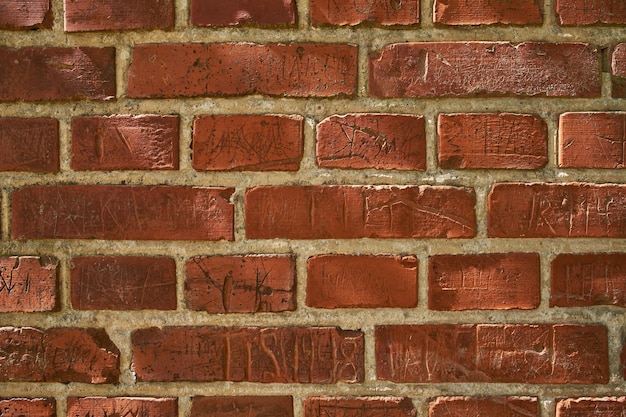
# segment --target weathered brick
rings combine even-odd
[[[611,253],[609,254],[560,254],[552,261],[550,306],[570,307],[575,306],[610,305],[626,307],[626,253]]]
[[[393,325],[376,327],[376,355],[378,379],[402,383],[446,382],[551,383],[588,384],[607,383],[609,379],[607,329],[599,325],[551,324],[443,324],[439,325]]]
[[[291,396],[237,396],[207,397],[197,396],[192,398],[191,412],[190,417],[281,417],[293,417],[293,400]]]
[[[609,24],[622,24],[626,23],[626,4],[621,0],[556,0],[556,11],[559,21],[563,25],[587,25],[600,23]]]
[[[309,383],[362,382],[364,378],[364,355],[363,334],[359,331],[347,331],[335,328],[313,327],[167,327],[162,329],[152,328],[136,330],[132,334],[133,369],[139,382],[165,381],[240,381],[274,383]]]
[[[27,186],[12,192],[12,237],[18,239],[47,238],[85,239],[152,240],[233,240],[234,207],[229,199],[234,189],[222,188],[155,186],[60,185],[56,186]]]
[[[614,184],[560,183],[508,183],[494,185],[489,195],[488,237],[533,237],[537,238],[554,237],[626,237],[626,185]]]
[[[64,0],[65,20],[65,31],[69,32],[88,31],[111,30],[145,29],[150,30],[155,29],[168,30],[174,27],[174,0]]]
[[[626,168],[625,160],[626,154],[626,132],[624,128],[626,121],[626,113],[620,112],[586,112],[584,113],[566,113],[561,115],[559,121],[559,147],[558,166],[566,168]]]
[[[325,119],[317,125],[316,156],[318,165],[327,168],[337,168],[360,169],[370,168],[381,169],[416,170],[424,171],[426,167],[426,142],[424,117],[414,115],[383,114],[349,114],[340,116],[336,115]]]
[[[341,239],[370,237],[375,238],[432,238],[439,237],[456,238],[471,237],[475,235],[476,221],[474,209],[475,203],[475,194],[473,189],[451,187],[426,186],[402,187],[378,186],[272,186],[251,188],[245,194],[246,236],[251,239],[287,238],[292,239]]]
[[[624,345],[620,356],[621,364],[622,379],[626,380],[626,341],[623,341]]]
[[[295,25],[297,15],[296,4],[295,0],[266,0],[262,1],[246,0],[233,0],[226,2],[219,0],[191,0],[191,5],[190,20],[192,24],[199,26],[232,26],[246,24],[265,26],[278,25]]]
[[[612,97],[619,98],[626,98],[626,43],[621,43],[616,45],[611,54],[611,63],[612,85]]]
[[[52,28],[52,12],[50,6],[50,0],[3,0],[0,4],[0,29],[13,29],[26,30],[36,28]]]
[[[499,310],[516,309],[534,309],[539,306],[541,277],[539,255],[531,253],[489,253],[491,254],[441,255],[429,257],[429,308],[435,310],[451,311],[476,309],[480,310],[487,309]]]
[[[626,397],[612,397],[594,398],[592,397],[559,399],[556,405],[556,417],[586,417],[590,416],[597,417],[621,417],[626,415]]]
[[[546,124],[542,118],[536,115],[501,113],[475,113],[473,114],[439,114],[438,119],[438,140],[439,163],[442,168],[449,169],[469,168],[474,169],[536,169],[544,166],[548,160],[548,136]]]
[[[600,96],[600,56],[597,49],[582,43],[557,43],[527,42],[516,44],[505,42],[431,42],[427,43],[402,43],[387,45],[381,52],[370,56],[369,67],[369,91],[372,96],[385,98],[400,97],[477,96],[481,97],[500,96],[596,97]]]
[[[0,409],[3,417],[56,417],[56,402],[54,398],[8,398],[6,399],[0,399]]]
[[[18,256],[0,258],[0,312],[41,312],[58,310],[57,289],[58,260],[50,257]]]
[[[126,397],[67,397],[67,417],[83,417],[87,416],[94,417],[125,416],[125,417],[138,416],[163,417],[177,417],[178,413],[177,398],[152,398],[144,397],[140,398]]]
[[[26,47],[19,49],[0,47],[0,101],[19,101],[67,100],[78,99],[107,100],[115,98],[116,90],[115,63],[115,48],[111,47],[98,48],[92,47]]]
[[[353,416],[366,417],[376,417],[380,416],[391,417],[415,417],[417,412],[410,398],[404,397],[361,397],[345,398],[339,397],[335,398],[321,397],[308,397],[304,403],[305,417],[324,417],[328,416],[339,417],[349,417]]]
[[[399,0],[383,1],[361,0],[310,0],[310,19],[313,26],[331,25],[348,26],[354,26],[365,23],[381,26],[404,25],[412,25],[420,23],[420,0]]]
[[[514,2],[506,1],[474,0],[435,0],[434,5],[434,22],[447,25],[475,25],[508,24],[525,25],[542,23],[542,13],[541,4],[544,4],[538,0],[518,0]]]
[[[187,261],[185,267],[185,299],[190,309],[215,313],[243,313],[292,311],[296,309],[295,276],[295,258],[287,255],[259,255],[255,256],[200,256],[194,257]]]
[[[147,44],[134,46],[131,66],[129,70],[127,95],[134,98],[159,98],[225,96],[241,96],[254,94],[295,97],[326,97],[352,95],[356,92],[357,56],[357,47],[353,45],[312,43],[286,44],[221,43],[214,44],[189,43],[185,44]]]
[[[167,170],[178,169],[178,152],[179,120],[178,116],[145,115],[139,116],[118,115],[114,116],[100,116],[78,117],[72,119],[72,152],[71,169],[78,170]]]
[[[507,397],[439,397],[434,399],[429,402],[429,417],[524,417],[539,416],[539,409],[536,397],[516,397],[511,396]]]
[[[0,118],[0,171],[56,172],[59,170],[59,123],[57,119],[35,118]]]
[[[268,171],[298,171],[303,152],[303,138],[304,118],[300,116],[276,115],[211,115],[197,118],[194,122],[193,133],[193,167],[197,170],[203,171],[226,170]]]
[[[172,258],[158,257],[131,257],[116,256],[114,257],[74,257],[71,261],[71,301],[73,309],[82,310],[139,310],[143,309],[176,310],[176,271],[175,263]]]
[[[417,306],[418,262],[414,256],[352,255],[319,255],[309,258],[307,266],[307,289],[306,304],[311,307],[332,309],[357,307],[368,308],[411,308]]]

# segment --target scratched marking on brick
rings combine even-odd
[[[192,398],[191,417],[293,417],[293,400],[291,396],[238,396],[206,397],[198,396]]]
[[[376,331],[377,374],[379,379],[402,383],[435,382],[576,383],[608,383],[608,359],[607,331],[604,326],[588,325],[470,325],[461,325],[377,326]]]
[[[514,2],[485,0],[435,0],[433,8],[434,22],[449,25],[476,25],[499,24],[515,24],[519,25],[530,24],[540,24],[542,21],[542,9],[538,0],[518,0]]]
[[[0,259],[0,312],[21,312],[54,311],[57,306],[57,299],[56,292],[57,282],[58,260],[46,257],[9,257]]]
[[[626,397],[623,396],[619,397],[613,397],[591,398],[590,397],[561,399],[556,403],[556,417],[622,417],[626,415]]]
[[[187,261],[185,268],[185,297],[190,309],[215,313],[274,312],[295,310],[295,259],[290,256],[236,256],[232,257],[210,256],[198,256]]]
[[[32,118],[0,118],[0,171],[58,172],[59,168],[59,122],[54,119]]]
[[[429,417],[470,417],[493,416],[520,417],[539,417],[539,409],[538,402],[536,397],[525,397],[503,396],[501,397],[439,397],[429,402]]]
[[[0,29],[18,29],[41,28],[52,28],[52,16],[50,0],[9,0],[0,3]]]
[[[0,400],[0,410],[2,410],[2,417],[56,417],[56,402],[54,398],[35,398],[31,399],[21,398],[12,398],[4,400]]]
[[[306,399],[304,405],[305,417],[378,417],[382,416],[387,417],[415,417],[417,412],[411,399],[406,397],[359,397],[345,398],[311,397]]]
[[[626,23],[626,4],[621,0],[557,0],[556,5],[556,10],[560,23],[564,25],[587,25],[599,23],[616,24],[621,24]]]
[[[362,382],[364,377],[363,360],[364,353],[363,334],[358,331],[347,331],[335,328],[183,327],[167,327],[162,329],[152,328],[137,330],[132,333],[133,368],[139,381],[233,381],[293,383],[309,383]]]
[[[82,398],[72,397],[68,397],[67,402],[67,417],[176,417],[178,414],[177,399],[173,398],[145,398],[117,397],[108,398],[102,397],[86,397]]]
[[[369,23],[378,24],[383,26],[396,25],[407,25],[418,24],[420,19],[420,4],[419,0],[404,0],[376,1],[368,0],[364,1],[320,0],[311,0],[310,5],[311,21],[314,26],[327,25],[355,26],[364,23]]]

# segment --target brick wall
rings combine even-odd
[[[263,0],[0,0],[0,415],[4,417],[278,417],[623,416],[626,412],[626,105],[626,3],[621,0]]]

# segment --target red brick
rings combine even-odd
[[[212,115],[199,117],[194,121],[193,136],[193,167],[197,170],[203,171],[226,170],[268,171],[298,171],[303,152],[303,135],[304,119],[300,116],[276,115]]]
[[[477,113],[475,114],[440,114],[438,118],[438,136],[439,163],[442,168],[449,169],[469,168],[474,169],[535,169],[543,167],[548,162],[548,136],[546,124],[542,118],[536,115],[501,113]]]
[[[62,185],[58,186],[27,186],[13,192],[12,219],[12,237],[19,239],[41,238],[145,240],[233,240],[234,207],[229,199],[234,189],[224,188],[153,186]]]
[[[420,23],[420,0],[405,0],[375,1],[369,0],[335,0],[331,1],[325,0],[310,0],[310,19],[313,26],[331,25],[348,26],[355,26],[360,24],[367,23],[378,26],[405,25],[413,25]]]
[[[174,0],[64,0],[65,20],[65,31],[69,32],[86,31],[113,30],[142,29],[150,30],[155,29],[168,30],[174,27]]]
[[[550,306],[572,307],[576,306],[613,305],[626,307],[626,253],[613,253],[609,254],[560,254],[552,262],[552,274]]]
[[[167,327],[162,329],[152,328],[136,330],[132,334],[133,369],[139,381],[145,382],[164,381],[239,381],[273,383],[311,383],[362,382],[364,378],[364,347],[363,334],[359,331],[346,331],[335,328],[313,327]]]
[[[468,324],[464,325],[442,324],[438,325],[396,325],[376,327],[376,355],[378,379],[400,383],[453,382],[549,383],[592,384],[609,382],[607,328],[598,325],[550,324]]]
[[[9,398],[0,400],[0,409],[3,417],[22,417],[26,416],[31,417],[56,417],[56,402],[54,398],[35,398],[31,399],[25,398]]]
[[[185,267],[185,299],[190,309],[212,313],[244,313],[294,311],[296,307],[295,278],[295,260],[292,256],[268,255],[256,256],[197,256],[187,261]]]
[[[626,23],[626,4],[621,0],[556,0],[556,11],[559,21],[563,25],[587,25],[600,23],[609,24],[622,24]]]
[[[413,170],[425,171],[426,167],[426,143],[424,117],[411,115],[377,114],[349,114],[341,116],[336,115],[325,119],[317,125],[316,159],[319,166],[329,168],[363,169],[367,168],[384,169]]]
[[[245,198],[246,224],[246,234],[249,239],[287,238],[292,239],[341,239],[370,237],[375,238],[432,238],[439,237],[456,238],[471,237],[475,235],[476,222],[474,209],[475,203],[475,194],[473,189],[451,187],[418,186],[404,187],[380,186],[280,186],[276,187],[258,187],[247,190]]]
[[[291,396],[235,396],[213,397],[198,397],[193,397],[190,417],[289,417],[293,417],[293,400]]]
[[[43,330],[26,327],[21,328],[5,327],[0,329],[0,356],[11,360],[0,361],[0,381],[55,382],[80,382],[93,384],[118,383],[120,373],[119,351],[109,338],[104,329],[58,328]]]
[[[625,381],[626,379],[626,342],[624,342],[624,346],[620,356],[621,362],[621,367],[622,377]]]
[[[417,306],[418,262],[414,256],[320,255],[309,258],[307,270],[307,289],[306,304],[311,307],[332,309],[337,308],[411,308]]]
[[[71,259],[71,301],[73,309],[82,310],[138,310],[145,309],[168,310],[175,310],[177,305],[176,292],[176,267],[173,259],[162,257],[135,257],[112,256],[108,257],[76,257]]]
[[[447,25],[475,25],[508,24],[524,25],[531,24],[542,24],[542,17],[541,2],[538,0],[518,0],[514,2],[502,1],[480,0],[435,0],[434,7],[434,22]]]
[[[50,0],[3,0],[0,4],[0,29],[15,29],[26,30],[36,28],[52,28],[52,14],[50,6]]]
[[[598,50],[584,43],[553,43],[527,42],[516,44],[505,42],[430,42],[426,43],[403,43],[387,45],[380,53],[371,55],[369,63],[369,90],[372,97],[398,97],[477,96],[481,97],[498,96],[600,97],[600,56]]]
[[[128,96],[135,98],[159,98],[225,96],[241,96],[254,94],[295,97],[326,97],[352,95],[356,93],[357,47],[353,45],[312,43],[292,44],[263,44],[241,43],[201,44],[189,43],[185,44],[147,44],[135,46],[128,77]]]
[[[497,254],[440,255],[429,257],[429,308],[433,310],[452,311],[477,309],[482,310],[536,309],[540,303],[540,283],[541,276],[539,255],[531,253],[503,253]]]
[[[48,257],[18,256],[0,258],[0,312],[33,312],[54,311],[58,309],[57,288],[58,260]]]
[[[306,399],[304,403],[305,417],[324,417],[328,416],[339,417],[349,417],[353,416],[366,417],[415,417],[417,413],[411,399],[406,397],[364,397],[344,398],[340,397],[334,398],[311,397]]]
[[[139,116],[121,115],[114,116],[101,116],[79,117],[72,119],[72,152],[71,169],[78,170],[166,170],[178,169],[178,154],[179,120],[178,116],[144,115]]]
[[[626,98],[626,43],[621,43],[616,45],[612,52],[611,57],[612,90],[612,97],[619,98]]]
[[[584,398],[569,398],[559,400],[556,405],[556,417],[621,417],[626,415],[626,397],[615,397],[593,398],[586,397]]]
[[[564,183],[536,183],[530,184],[518,183],[494,184],[489,195],[488,237],[495,237],[619,237],[626,237],[626,185],[610,184]]]
[[[585,113],[568,113],[560,115],[559,124],[559,157],[558,166],[566,168],[626,168],[625,162],[626,146],[626,132],[624,128],[626,124],[626,113],[616,112],[587,112]]]
[[[78,99],[109,100],[115,98],[116,90],[115,63],[115,48],[75,47],[70,48],[54,47],[27,47],[19,49],[0,47],[0,101],[18,101],[67,100]]]
[[[56,172],[59,170],[59,123],[56,119],[34,118],[0,118],[0,171]]]
[[[266,0],[262,1],[248,0],[233,0],[226,2],[219,0],[191,0],[191,7],[190,20],[193,25],[202,26],[232,26],[246,24],[265,26],[278,25],[295,25],[297,13],[295,0]]]
[[[536,397],[439,397],[429,402],[429,417],[487,417],[491,416],[506,417],[524,417],[539,416],[539,409]]]
[[[178,417],[178,412],[177,399],[173,398],[149,398],[145,397],[141,398],[123,397],[84,397],[80,398],[76,397],[67,397],[67,417],[103,417],[116,416],[125,417],[140,416],[163,417]]]

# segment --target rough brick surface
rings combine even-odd
[[[507,42],[433,42],[429,43],[406,43],[386,45],[380,52],[369,57],[369,84],[370,94],[376,97],[426,97],[449,96],[505,96],[596,97],[600,95],[600,55],[594,47],[580,43],[553,43],[527,42],[515,45]]]
[[[277,417],[293,417],[293,399],[289,396],[269,396],[265,397],[257,396],[236,396],[214,397],[193,397],[192,401],[190,417],[264,417],[268,416]]]
[[[17,257],[0,257],[0,312],[30,312],[53,311],[58,308],[57,294],[58,259],[47,257],[15,256]]]
[[[353,95],[356,90],[357,47],[346,44],[323,44],[319,43],[285,44],[222,43],[218,44],[149,44],[134,46],[128,77],[127,96],[137,98],[160,98],[214,96],[239,96],[255,94],[296,97],[329,97],[341,95]]]
[[[71,32],[84,31],[107,30],[145,29],[159,29],[164,30],[171,29],[174,25],[174,0],[64,0],[65,20],[65,31]]]
[[[397,0],[383,1],[361,0],[351,1],[353,0],[310,0],[310,17],[311,23],[315,26],[327,25],[354,26],[364,23],[368,23],[378,26],[405,25],[411,25],[418,24],[420,20],[420,0]]]
[[[316,149],[317,162],[320,167],[331,168],[363,169],[367,168],[407,170],[418,170],[422,171],[426,169],[426,148],[425,125],[423,116],[409,115],[379,114],[361,114],[335,115],[321,121],[317,126]]]
[[[295,260],[292,256],[264,255],[256,256],[197,256],[187,261],[185,267],[185,299],[189,308],[193,310],[206,311],[212,313],[240,313],[292,311],[296,309],[295,277]]]
[[[108,398],[104,397],[69,397],[67,400],[67,417],[103,417],[116,416],[125,417],[140,416],[163,417],[178,417],[177,399],[173,398],[154,398],[112,397]]]
[[[69,185],[65,186],[27,186],[13,192],[13,211],[12,234],[14,238],[116,239],[121,240],[145,239],[150,240],[233,240],[233,204],[228,202],[233,190],[226,188],[212,188],[161,186],[157,187],[141,186],[109,186]]]
[[[552,262],[552,272],[550,305],[564,307],[602,305],[613,305],[626,307],[626,253],[613,253],[609,254],[560,254]]]
[[[98,48],[92,47],[77,47],[73,48],[51,47],[27,47],[19,49],[0,47],[0,96],[0,101],[30,101],[79,99],[108,100],[113,99],[116,93],[115,68],[115,48],[111,47]]]
[[[626,43],[621,43],[616,45],[612,52],[611,57],[612,90],[612,96],[616,98],[626,98]]]
[[[478,25],[501,24],[512,24],[521,25],[542,23],[542,10],[541,6],[543,3],[539,0],[518,0],[513,2],[507,1],[475,0],[469,2],[466,0],[435,0],[434,5],[434,22],[447,25]]]
[[[488,236],[494,237],[626,237],[626,186],[615,184],[602,185],[583,183],[568,183],[564,184],[546,183],[525,184],[519,183],[510,183],[506,184],[494,184],[488,197],[489,201]]]
[[[50,0],[3,0],[0,4],[0,29],[20,29],[22,30],[36,28],[52,28],[52,14],[50,6]]]
[[[429,186],[420,187],[312,186],[258,187],[248,190],[245,197],[246,235],[251,239],[289,238],[294,239],[341,239],[371,237],[388,238],[429,238],[440,237],[455,238],[472,237],[475,233],[475,195],[473,189]]]
[[[491,416],[506,417],[539,417],[539,410],[537,398],[533,397],[439,397],[429,402],[429,417],[487,417]]]
[[[137,330],[132,333],[133,368],[139,381],[236,381],[288,383],[309,383],[362,382],[364,377],[364,347],[363,334],[358,331],[346,331],[336,328],[306,327],[167,327],[162,329],[152,328]]]
[[[295,0],[266,0],[262,1],[248,0],[233,0],[226,2],[219,0],[191,0],[191,8],[190,19],[192,24],[199,26],[230,26],[246,24],[265,26],[276,25],[295,25],[297,13]]]
[[[611,24],[622,24],[626,23],[626,4],[621,0],[556,0],[556,12],[560,23],[564,25],[587,25],[600,23]]]
[[[356,307],[371,308],[411,308],[417,306],[417,297],[418,261],[414,256],[334,255],[321,255],[309,258],[307,269],[307,291],[306,304],[311,307],[332,309]]]
[[[624,345],[622,350],[620,358],[621,362],[621,367],[622,377],[625,381],[626,379],[626,341],[624,341]]]
[[[193,132],[193,167],[197,170],[203,171],[226,170],[266,171],[276,170],[295,171],[299,169],[303,151],[303,135],[304,121],[303,117],[296,115],[213,115],[199,117],[194,121]]]
[[[176,310],[176,269],[174,259],[162,257],[74,257],[71,261],[71,300],[73,308],[79,310],[139,310],[143,309]]]
[[[20,417],[24,416],[33,417],[56,417],[56,401],[52,398],[36,398],[32,399],[22,398],[9,398],[0,400],[0,409],[3,417]]]
[[[429,257],[429,308],[435,310],[452,310],[491,309],[497,310],[516,309],[534,309],[538,307],[540,302],[540,292],[541,276],[539,255],[531,253],[504,253],[500,254],[452,255],[441,255]]]
[[[99,116],[79,117],[72,119],[72,154],[71,167],[75,170],[158,170],[178,169],[178,154],[179,120],[178,116],[143,115],[139,116],[118,115],[114,116]]]
[[[34,118],[0,118],[0,171],[55,172],[59,170],[59,123],[56,119]]]
[[[473,114],[439,114],[438,119],[438,152],[439,163],[442,168],[449,169],[469,168],[500,169],[536,169],[545,165],[548,161],[548,136],[546,123],[539,116],[522,114],[498,113],[475,113]]]
[[[589,416],[600,417],[620,417],[626,415],[626,397],[614,397],[592,398],[587,397],[585,398],[569,398],[559,400],[556,405],[556,417],[585,417]]]
[[[414,325],[376,326],[376,357],[378,378],[399,383],[446,382],[560,383],[587,384],[608,382],[608,360],[607,329],[603,326],[594,325],[514,324],[501,324],[451,325]]]
[[[391,417],[415,417],[417,412],[410,398],[394,397],[365,397],[341,398],[310,397],[306,399],[304,403],[304,417],[324,417],[328,416],[341,417],[359,416],[360,417],[376,417],[380,416]]]

